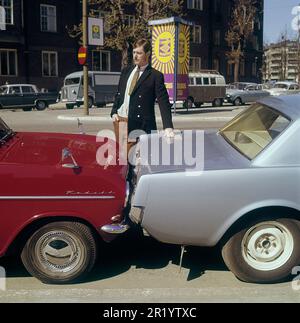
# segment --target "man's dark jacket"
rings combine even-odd
[[[148,133],[157,129],[155,118],[155,112],[154,107],[156,98],[159,105],[161,115],[163,124],[163,128],[173,128],[171,109],[168,93],[165,86],[163,74],[148,65],[144,72],[143,72],[131,94],[128,113],[128,130],[129,132],[135,129],[141,129]],[[116,113],[123,103],[128,79],[135,66],[131,66],[122,70],[119,83],[118,90],[113,107],[111,112],[111,116]]]

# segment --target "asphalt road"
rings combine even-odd
[[[0,279],[0,302],[104,302],[108,303],[121,302],[145,302],[149,303],[172,302],[195,303],[206,302],[300,302],[300,291],[293,290],[291,281],[278,284],[267,285],[249,284],[239,281],[225,266],[222,260],[218,249],[196,248],[189,248],[184,256],[182,268],[179,272],[179,265],[180,247],[160,243],[148,237],[141,237],[136,231],[132,231],[109,244],[101,244],[99,259],[93,271],[84,282],[77,284],[60,286],[43,284],[36,279],[29,276],[17,257],[0,259],[0,264],[6,271],[7,276],[5,290],[2,290],[4,281]],[[54,106],[43,112],[1,111],[0,115],[15,131],[42,131],[78,133],[77,118],[82,116],[83,109],[65,110],[58,106]],[[188,112],[179,111],[174,118],[175,127],[179,129],[199,129],[220,127],[244,108],[232,110],[232,106],[219,109],[212,109],[208,107],[201,110]],[[94,134],[103,129],[111,129],[111,122],[108,116],[110,108],[104,109],[92,109],[90,119],[84,118],[81,122],[86,133]]]
[[[0,115],[5,121],[17,131],[42,131],[79,133],[78,122],[80,118],[85,133],[90,134],[95,134],[99,131],[105,129],[113,129],[111,120],[109,116],[111,108],[91,108],[89,117],[84,117],[83,108],[67,110],[61,105],[52,105],[49,109],[39,112],[38,111],[24,112],[21,110],[1,110]],[[237,108],[230,106],[219,108],[213,108],[208,106],[201,109],[193,109],[188,112],[182,109],[178,109],[174,117],[173,115],[174,127],[178,129],[194,129],[217,128],[221,126],[245,108]],[[162,125],[158,109],[156,108],[157,122],[158,126],[161,130]]]

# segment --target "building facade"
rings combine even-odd
[[[6,83],[32,83],[41,88],[45,88],[49,90],[59,90],[62,85],[64,77],[68,74],[81,69],[77,61],[77,53],[79,46],[78,39],[74,39],[69,36],[66,26],[79,25],[82,14],[80,1],[68,0],[0,0],[0,4],[5,10],[5,30],[1,30],[1,18],[0,22],[0,85]],[[225,40],[225,36],[230,20],[234,0],[184,0],[182,17],[194,23],[191,32],[190,72],[202,69],[216,69],[223,75],[228,83],[233,81],[233,66],[227,64],[226,54],[228,48]],[[259,0],[258,5],[257,17],[254,26],[254,33],[245,46],[245,54],[240,65],[240,81],[258,81],[261,77],[261,71],[263,51],[263,17],[262,12],[263,0]],[[121,53],[107,48],[98,49],[90,45],[88,60],[89,68],[93,70],[112,71],[121,71]],[[127,14],[128,23],[134,23],[134,15]],[[106,14],[99,12],[100,16]]]
[[[0,0],[0,4],[6,9],[6,26],[5,30],[0,30],[0,85],[6,83],[31,83],[35,84],[40,88],[45,88],[49,90],[58,90],[62,83],[65,75],[79,68],[76,59],[78,45],[76,40],[68,37],[65,25],[73,25],[80,21],[80,5],[79,1],[67,0],[62,1],[48,0],[39,1],[37,0]]]
[[[186,19],[191,21],[195,24],[191,31],[191,51],[190,70],[195,71],[200,68],[203,69],[213,69],[217,70],[223,75],[228,83],[232,82],[234,78],[233,71],[233,65],[228,65],[226,54],[229,50],[225,37],[230,22],[234,5],[234,0],[188,0],[184,9]],[[244,55],[241,60],[240,65],[240,81],[259,82],[262,77],[263,43],[263,9],[264,1],[261,0],[257,2],[257,11],[256,18],[254,22],[254,31],[250,38],[245,44],[244,51]]]
[[[265,47],[264,54],[263,77],[265,81],[281,81],[286,80],[291,81],[295,81],[299,82],[300,64],[300,51],[299,42],[295,41],[286,40],[276,44],[272,44]]]

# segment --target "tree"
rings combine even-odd
[[[281,49],[280,65],[279,70],[279,80],[282,81],[286,80],[287,79],[288,65],[288,40],[287,31],[283,32],[282,31],[280,38],[280,42],[279,42]]]
[[[113,49],[121,51],[122,55],[122,67],[128,65],[128,54],[130,51],[135,40],[142,37],[149,39],[150,37],[150,30],[148,24],[148,20],[159,19],[181,14],[182,8],[183,0],[173,1],[175,0],[89,0],[90,16],[93,17],[99,17],[100,12],[105,13],[105,24],[109,30],[109,33],[105,34],[105,39],[104,46]],[[80,37],[82,34],[82,24],[68,28],[69,35],[72,37]]]
[[[238,83],[239,73],[239,67],[241,58],[243,55],[244,48],[247,40],[248,40],[254,29],[255,16],[257,11],[256,4],[256,0],[234,0],[234,6],[231,19],[231,22],[225,38],[229,47],[230,47],[230,52],[227,53],[228,63],[234,65],[234,81]]]

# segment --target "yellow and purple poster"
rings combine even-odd
[[[184,21],[179,18],[171,18],[167,19],[149,22],[153,25],[152,34],[152,66],[164,74],[165,82],[169,94],[170,100],[185,100],[188,95],[188,80],[189,58],[189,25],[180,22]],[[174,98],[175,88],[177,93],[176,98]]]

